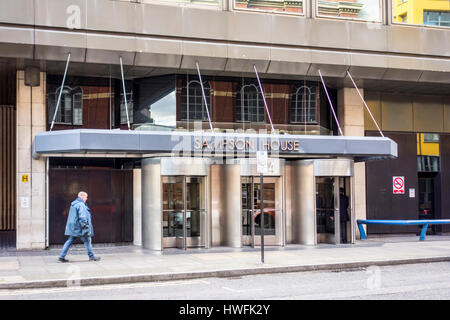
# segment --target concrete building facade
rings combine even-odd
[[[447,27],[406,26],[394,23],[391,0],[380,1],[375,18],[365,19],[358,13],[365,10],[365,1],[339,2],[341,14],[330,14],[336,1],[271,2],[277,9],[269,9],[265,1],[206,1],[202,2],[81,0],[3,0],[0,12],[0,75],[3,127],[2,153],[11,157],[2,161],[2,231],[14,231],[17,249],[40,249],[61,243],[69,202],[81,189],[89,193],[97,234],[93,242],[132,242],[158,251],[166,247],[258,245],[261,210],[254,152],[268,150],[272,171],[265,175],[264,198],[268,209],[263,212],[268,242],[274,245],[332,243],[342,243],[339,232],[346,228],[345,240],[351,242],[359,236],[354,224],[355,218],[416,218],[425,214],[446,218],[450,203],[440,194],[450,183],[446,165],[449,161],[450,33]],[[418,153],[417,134],[438,134],[439,149],[439,168],[432,165],[435,154]],[[339,212],[339,188],[343,188],[350,200],[350,222],[343,228],[334,212]],[[402,196],[392,194],[392,176],[405,176],[407,192]],[[373,227],[368,233],[412,232],[416,230]],[[15,111],[15,116],[6,117],[6,107]]]

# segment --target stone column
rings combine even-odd
[[[355,88],[343,88],[338,91],[338,119],[345,136],[364,136],[364,104]],[[366,219],[366,202],[365,167],[365,163],[361,162],[354,165],[354,188],[358,191],[354,193],[355,219]],[[356,238],[360,238],[359,230],[356,227]],[[364,96],[363,89],[359,88],[360,92]]]
[[[141,245],[147,249],[159,251],[163,250],[162,217],[162,197],[161,168],[160,159],[147,158],[142,160],[141,173],[141,192],[142,196],[141,201],[142,206],[141,225]]]
[[[46,159],[40,159],[36,160],[32,158],[32,143],[36,134],[46,130],[46,73],[40,72],[40,85],[36,87],[25,86],[24,79],[24,71],[17,71],[17,147],[17,216],[16,245],[18,250],[35,249],[44,249],[46,236],[46,176],[45,172],[46,166]]]

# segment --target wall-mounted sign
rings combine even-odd
[[[28,183],[29,181],[29,176],[28,174],[25,174],[21,175],[21,181],[24,183]]]
[[[266,174],[268,171],[268,158],[267,151],[259,151],[256,153],[257,167],[257,172],[260,174]]]
[[[404,194],[405,192],[405,180],[403,176],[394,176],[393,179],[393,194]]]
[[[415,188],[409,188],[409,197],[411,198],[415,198]]]
[[[28,197],[22,197],[20,198],[21,208],[29,208],[30,206],[30,198]]]
[[[299,141],[292,139],[269,139],[266,141],[259,141],[260,145],[258,149],[258,143],[257,139],[237,138],[224,139],[220,138],[219,139],[203,138],[194,138],[194,150],[208,150],[212,151],[219,150],[223,150],[252,151],[254,152],[260,149],[267,151],[277,152],[296,151],[300,151],[300,145]]]

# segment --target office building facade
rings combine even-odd
[[[0,77],[2,170],[0,231],[14,233],[16,249],[39,249],[62,244],[69,205],[80,190],[88,192],[96,233],[93,243],[132,243],[151,249],[227,246],[231,247],[258,246],[263,229],[267,245],[307,244],[354,242],[359,236],[354,220],[361,218],[394,219],[447,218],[449,204],[443,195],[450,179],[445,166],[449,163],[450,51],[449,30],[445,25],[431,26],[403,24],[394,20],[395,1],[220,1],[4,0],[0,16]],[[369,233],[414,233],[416,229],[369,226]],[[268,163],[261,185],[256,156],[258,151],[267,151]],[[341,223],[340,189],[349,198],[349,222]],[[402,176],[405,182],[403,194],[393,194],[393,177]],[[437,233],[447,231],[443,226],[432,230]],[[261,211],[261,186],[264,199]]]

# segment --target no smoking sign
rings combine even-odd
[[[405,180],[403,176],[394,176],[393,179],[393,194],[404,194],[405,192]]]

